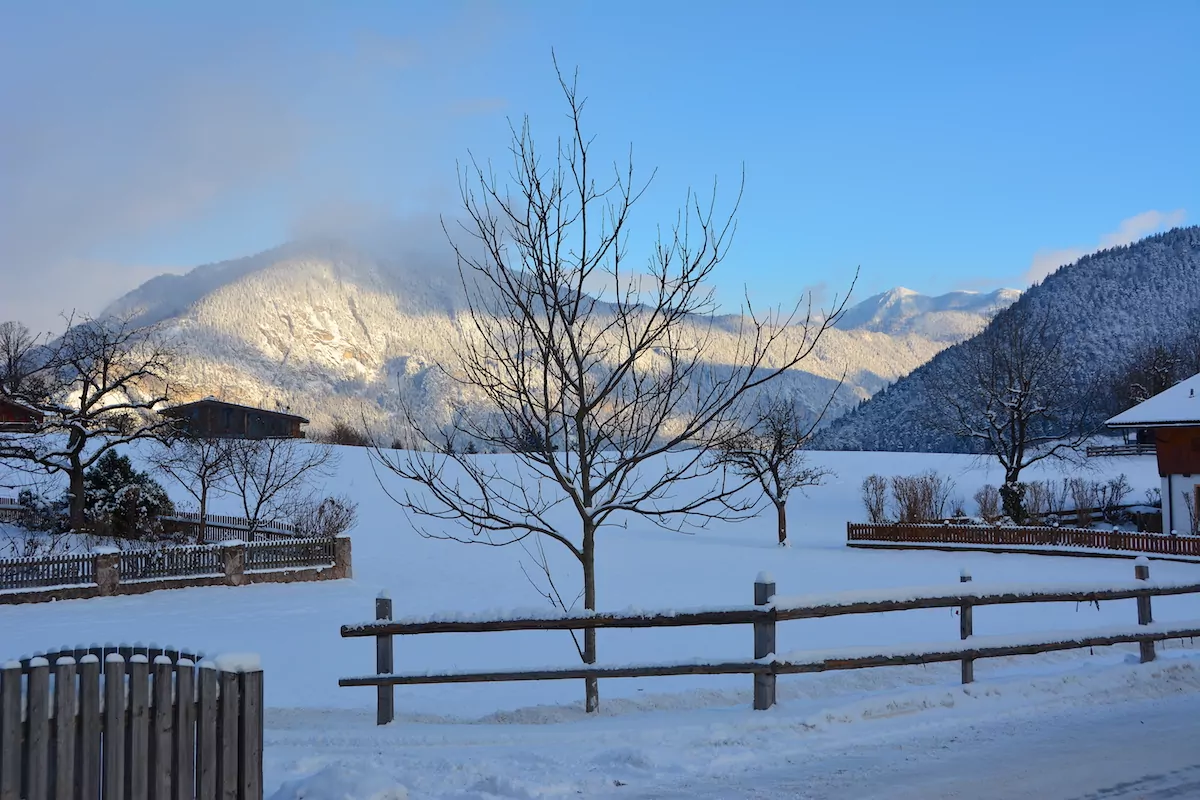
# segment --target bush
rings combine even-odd
[[[979,517],[989,523],[993,523],[1001,517],[1001,500],[999,490],[994,486],[989,484],[981,487],[974,495],[974,499],[977,505]]]
[[[315,438],[316,441],[335,445],[365,447],[372,447],[372,441],[366,433],[343,421],[337,421],[329,431]]]
[[[326,498],[320,501],[310,500],[299,504],[292,517],[292,522],[300,536],[307,538],[321,538],[338,536],[353,527],[357,520],[357,503],[344,496]]]
[[[868,522],[875,524],[886,522],[888,480],[880,475],[874,474],[864,478],[861,487],[862,498],[867,512]]]
[[[57,501],[49,501],[30,490],[26,489],[19,492],[18,498],[19,510],[17,520],[17,525],[29,531],[50,532],[58,533],[69,530],[68,505],[65,496]]]
[[[175,508],[162,486],[146,473],[135,470],[128,457],[109,450],[85,474],[84,482],[87,516],[97,534],[120,538],[139,539],[156,537],[162,531],[159,517],[172,514]]]
[[[954,485],[952,480],[945,478],[935,471],[931,470],[916,476],[893,476],[891,480],[892,495],[895,502],[899,523],[915,523],[935,521],[945,517],[945,510]]]

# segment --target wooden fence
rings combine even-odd
[[[867,547],[881,543],[898,545],[927,546],[945,545],[966,546],[1061,548],[1078,548],[1109,552],[1140,553],[1169,556],[1200,557],[1200,537],[1177,536],[1114,530],[1020,526],[959,525],[952,524],[893,524],[847,523],[847,545]]]
[[[297,526],[286,523],[266,523],[255,525],[248,519],[234,516],[206,514],[204,526],[204,543],[214,543],[230,539],[244,539],[250,541],[278,541],[299,537]],[[166,529],[172,532],[185,534],[193,539],[198,539],[200,531],[200,514],[186,512],[179,512],[159,519]]]
[[[1086,457],[1126,456],[1145,455],[1156,455],[1156,443],[1130,443],[1128,444],[1093,446],[1086,447]]]
[[[220,545],[177,545],[126,550],[101,549],[86,554],[0,560],[0,603],[19,602],[137,593],[153,590],[208,585],[243,585],[248,583],[301,581],[346,578],[352,575],[351,541],[348,537],[307,539],[289,538],[280,541],[230,542]]]
[[[943,590],[905,589],[790,599],[776,596],[774,580],[761,574],[754,585],[754,606],[634,615],[599,613],[501,619],[461,620],[418,619],[393,621],[391,600],[382,595],[376,602],[376,621],[342,626],[342,638],[372,637],[376,638],[376,674],[340,679],[340,687],[371,686],[377,689],[377,725],[394,720],[393,687],[400,685],[692,675],[747,674],[754,675],[754,708],[761,711],[774,705],[777,675],[956,661],[962,662],[962,682],[972,682],[974,660],[1139,642],[1142,662],[1154,660],[1154,641],[1200,636],[1200,621],[1156,625],[1152,622],[1150,597],[1200,593],[1200,583],[1149,583],[1149,566],[1138,562],[1133,581],[1117,586],[1071,585],[1050,587],[954,585]],[[394,636],[419,634],[618,628],[657,628],[731,624],[754,626],[754,660],[735,659],[692,663],[559,667],[531,670],[491,670],[479,672],[394,672]],[[959,608],[961,622],[958,640],[934,646],[881,648],[870,647],[776,655],[776,623],[782,621],[933,608]],[[976,606],[1042,602],[1086,603],[1137,598],[1137,626],[1014,637],[975,637],[971,610]]]
[[[0,800],[262,800],[263,706],[263,674],[255,657],[204,659],[173,649],[93,646],[9,662],[0,667]]]

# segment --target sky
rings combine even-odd
[[[660,225],[671,224],[690,187],[728,212],[744,172],[736,238],[715,279],[721,303],[789,301],[811,287],[823,298],[845,290],[856,267],[862,270],[856,300],[899,284],[926,293],[1025,286],[1085,253],[1200,220],[1200,49],[1194,45],[1200,7],[1194,0],[1140,4],[1108,2],[905,3],[879,2],[370,2],[42,3],[7,0],[0,42],[0,320],[21,319],[37,331],[56,328],[62,311],[93,312],[155,274],[252,254],[294,238],[392,225],[441,237],[433,219],[458,211],[456,164],[472,155],[504,167],[509,122],[529,117],[536,139],[550,143],[565,130],[564,106],[550,57],[577,74],[594,155],[607,163],[629,157],[652,184],[638,210],[632,247],[645,249]]]

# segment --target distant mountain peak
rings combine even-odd
[[[867,298],[846,311],[836,326],[844,330],[859,330],[901,335],[918,335],[939,341],[955,342],[977,333],[997,311],[1010,305],[1021,295],[1018,290],[1000,289],[987,293],[956,291],[936,296],[926,296],[906,287],[899,286]]]

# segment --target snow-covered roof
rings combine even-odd
[[[1107,421],[1109,427],[1151,427],[1200,426],[1200,373],[1154,396]]]

